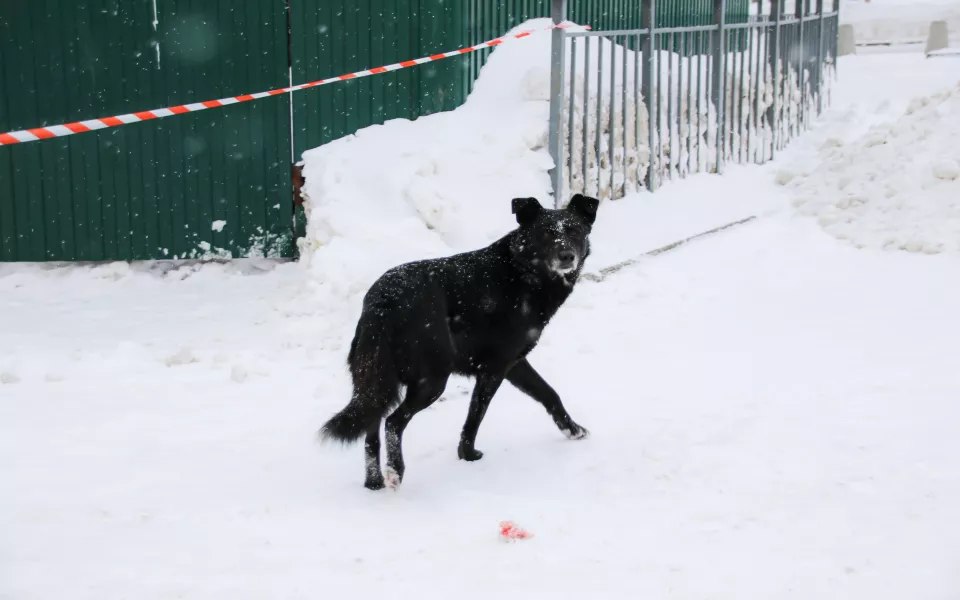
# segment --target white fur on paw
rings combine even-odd
[[[386,467],[383,472],[384,482],[386,486],[391,489],[396,490],[400,486],[401,480],[399,475],[394,469],[390,467]]]
[[[563,432],[569,440],[579,440],[587,438],[589,434],[588,430],[581,428],[575,432],[567,429],[563,430]]]

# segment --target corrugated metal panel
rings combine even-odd
[[[217,247],[236,256],[290,254],[289,100],[283,97],[19,146],[0,148],[0,260],[88,260],[155,259],[197,256]],[[153,2],[116,0],[10,0],[0,3],[0,130],[33,127],[202,100],[281,86],[288,80],[285,0],[156,0],[158,25],[154,31]],[[211,228],[216,220],[227,221],[221,232]]]
[[[419,0],[291,0],[292,71],[294,83],[316,80],[420,56],[421,21]],[[423,75],[423,68],[412,68],[309,90],[294,95],[294,143],[297,158],[303,151],[355,132],[363,127],[396,118],[416,118],[420,113],[420,79]]]

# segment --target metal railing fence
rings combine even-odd
[[[828,104],[836,69],[839,0],[797,0],[786,13],[783,0],[771,0],[757,5],[767,9],[766,14],[755,14],[745,23],[725,23],[726,0],[715,0],[715,24],[701,26],[656,28],[656,0],[644,0],[641,5],[641,29],[597,31],[558,30],[554,32],[549,146],[555,165],[551,175],[557,203],[577,192],[612,200],[643,189],[655,191],[662,183],[702,172],[722,173],[725,164],[762,163],[772,159],[791,139],[807,129]],[[565,19],[565,0],[555,0],[553,18],[557,23]],[[833,4],[832,11],[825,11],[825,1]]]

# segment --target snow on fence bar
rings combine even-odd
[[[784,14],[782,0],[773,0],[769,15],[755,15],[746,23],[724,24],[724,0],[716,0],[716,24],[702,26],[604,31],[564,31],[558,37],[562,48],[552,66],[554,83],[563,87],[552,95],[551,151],[555,164],[552,174],[556,199],[578,192],[614,200],[643,188],[653,191],[663,182],[701,172],[722,172],[725,163],[762,163],[773,158],[791,139],[807,128],[829,102],[830,87],[835,75],[838,12],[835,0],[799,0],[790,14]],[[655,3],[643,3],[643,24],[655,23]],[[824,2],[834,2],[833,11],[826,12]]]

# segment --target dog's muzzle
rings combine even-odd
[[[561,275],[565,275],[576,270],[579,265],[579,257],[574,250],[568,248],[559,251],[556,257],[552,262],[551,267],[553,271]]]

